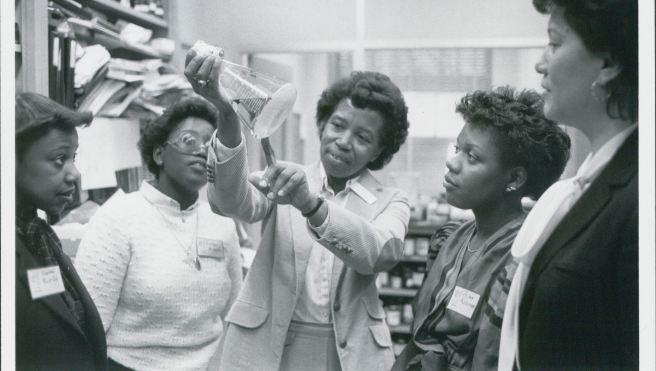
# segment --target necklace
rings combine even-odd
[[[174,225],[169,221],[166,218],[155,204],[149,200],[146,196],[142,194],[148,203],[150,203],[160,216],[177,242],[184,250],[188,257],[191,257],[196,270],[201,271],[201,265],[198,250],[197,236],[198,236],[199,215],[198,206],[196,209],[196,222],[195,229],[192,241],[188,247],[179,239],[177,235],[174,231]],[[192,257],[191,246],[193,243],[195,246],[195,256]]]

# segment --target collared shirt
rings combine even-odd
[[[292,318],[299,321],[318,323],[332,323],[330,307],[330,291],[332,284],[332,271],[335,255],[317,242],[314,242],[311,247],[310,255],[308,261],[300,292]],[[319,164],[322,186],[320,192],[324,198],[339,206],[345,206],[349,196],[352,192],[352,185],[357,181],[357,177],[348,180],[344,189],[336,194],[329,184],[323,165]],[[320,226],[315,227],[309,224],[311,229],[320,235],[322,231],[328,223],[328,215]]]
[[[606,142],[597,152],[589,154],[579,168],[576,175],[578,177],[582,177],[583,181],[582,182],[583,191],[585,191],[601,172],[609,162],[625,141],[637,128],[637,124],[634,124],[627,128],[626,128]]]
[[[524,214],[508,222],[487,239],[465,264],[464,258],[469,242],[476,230],[475,220],[466,222],[445,241],[443,246],[417,295],[415,307],[415,321],[413,325],[413,341],[422,351],[435,352],[444,358],[451,369],[467,369],[471,363],[481,323],[490,300],[496,300],[499,293],[490,291],[495,282],[491,279],[496,273],[512,264],[512,257],[510,253],[510,247],[524,219]],[[460,301],[456,297],[456,291],[469,299]],[[494,349],[486,350],[493,353]]]

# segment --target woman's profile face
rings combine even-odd
[[[443,184],[446,190],[446,197],[449,204],[462,209],[476,209],[490,205],[499,199],[504,194],[508,179],[506,167],[502,164],[500,151],[495,142],[494,133],[492,128],[472,126],[468,122],[457,137],[456,154],[447,160],[447,174],[445,174]]]
[[[168,135],[167,142],[161,149],[161,161],[159,178],[165,177],[173,184],[177,185],[179,189],[191,194],[196,192],[206,184],[207,180],[206,175],[207,145],[215,128],[210,123],[203,119],[195,117],[188,117],[179,123],[175,129]]]
[[[68,203],[72,201],[76,186],[76,181],[81,177],[74,163],[76,151],[78,147],[78,135],[75,129],[65,131],[60,129],[52,129],[44,136],[36,140],[25,152],[21,160],[16,160],[16,193],[21,202],[42,210],[50,214],[59,214]]]
[[[355,108],[348,99],[344,99],[337,106],[323,126],[320,141],[320,154],[322,163],[328,176],[341,179],[348,179],[360,174],[370,162],[376,159],[382,151],[381,139],[384,121],[380,113],[375,110]]]
[[[595,100],[591,92],[591,86],[598,76],[603,65],[603,59],[594,55],[587,50],[582,40],[578,35],[566,22],[562,8],[555,6],[549,18],[548,30],[549,44],[545,49],[541,59],[536,65],[536,71],[543,75],[541,84],[544,89],[544,112],[546,117],[560,123],[575,127],[582,122],[581,118],[591,117],[601,109],[605,109],[605,105]]]

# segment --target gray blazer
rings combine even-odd
[[[394,266],[402,255],[403,241],[409,220],[409,207],[406,194],[400,190],[383,187],[368,171],[357,181],[377,198],[370,203],[355,195],[349,196],[345,209],[326,200],[329,208],[328,225],[323,235],[317,236],[309,227],[299,211],[289,205],[277,205],[271,202],[247,181],[248,171],[246,152],[244,148],[226,162],[214,164],[215,184],[208,188],[208,197],[214,212],[249,222],[264,220],[262,241],[238,298],[227,315],[220,364],[221,370],[279,370],[286,336],[301,287],[300,283],[306,269],[312,240],[317,241],[336,255],[332,273],[331,308],[338,353],[343,371],[376,370],[389,370],[394,362],[391,337],[375,284],[377,272],[388,270]],[[317,164],[305,169],[311,191],[321,190],[320,170]]]

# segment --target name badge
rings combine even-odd
[[[456,286],[449,302],[447,308],[460,314],[470,319],[476,307],[480,297],[480,295],[476,293],[460,287]]]
[[[201,257],[208,257],[217,259],[222,260],[225,256],[223,241],[203,238],[198,238],[198,255]]]
[[[372,193],[359,183],[355,182],[350,186],[353,191],[368,204],[372,204],[377,201],[377,197],[372,194]]]
[[[55,265],[50,267],[31,269],[27,270],[28,282],[32,298],[34,300],[47,296],[64,292],[65,290],[59,266]]]

